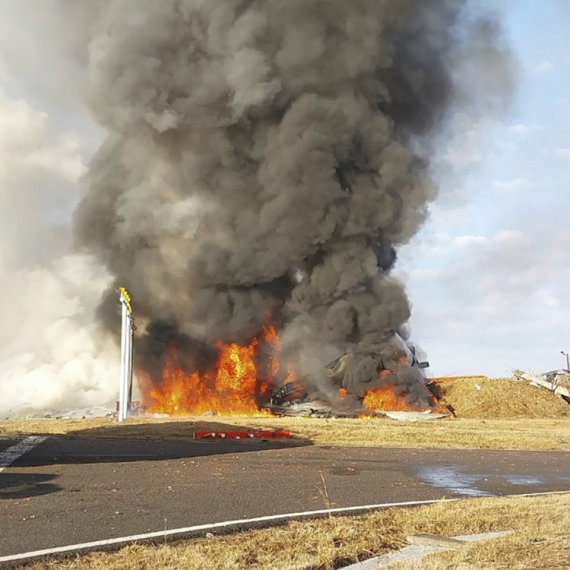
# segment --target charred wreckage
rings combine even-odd
[[[322,368],[304,377],[288,382],[273,390],[268,408],[276,415],[326,417],[355,417],[359,415],[378,415],[381,410],[372,410],[363,404],[366,398],[355,396],[342,387],[348,363],[356,356],[347,352]],[[399,347],[397,351],[397,365],[379,361],[376,368],[376,377],[385,380],[379,384],[388,390],[397,402],[395,410],[418,411],[437,413],[443,415],[450,415],[449,410],[439,403],[429,388],[430,382],[423,371],[429,367],[429,362],[417,360],[415,347],[406,341],[396,332],[394,338]],[[400,367],[405,367],[415,380],[413,383],[414,401],[408,404],[405,399],[409,394],[398,390],[397,374],[401,373]],[[418,399],[418,392],[424,397]],[[376,388],[376,382],[370,388]],[[417,401],[422,402],[421,409]]]

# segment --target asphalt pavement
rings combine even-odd
[[[328,447],[307,445],[302,442],[166,441],[48,437],[0,471],[0,557],[49,548],[203,524],[328,508],[456,497],[489,496],[560,491],[570,491],[570,451],[436,450],[400,448]],[[0,438],[0,460],[24,440],[24,436],[5,436]]]

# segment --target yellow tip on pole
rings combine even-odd
[[[130,296],[127,291],[124,287],[120,287],[120,292],[124,299],[126,303],[129,313],[132,313],[131,300]]]

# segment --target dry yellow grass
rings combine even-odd
[[[95,419],[78,419],[11,421],[0,421],[0,434],[14,433],[27,434],[67,434],[80,437],[103,437],[192,440],[195,430],[220,431],[224,429],[288,429],[295,439],[318,445],[380,446],[440,448],[523,449],[549,449],[570,450],[570,418],[556,419],[516,419],[506,420],[450,419],[412,423],[383,419],[368,420],[299,418],[181,418],[177,419],[131,418],[121,425],[111,418]]]
[[[416,569],[421,570],[449,569],[476,570],[570,568],[570,494],[535,498],[476,499],[450,503],[439,503],[414,509],[393,509],[352,517],[335,517],[315,521],[293,522],[281,527],[240,533],[232,535],[182,541],[154,546],[132,545],[114,553],[94,553],[72,559],[45,561],[26,566],[27,570],[50,570],[56,568],[66,568],[78,570],[148,569],[239,570],[330,570],[398,548],[406,544],[406,537],[411,534],[426,533],[448,536],[504,530],[516,531],[511,535],[479,544],[462,546],[455,552],[436,555],[418,565],[391,565],[392,570]]]
[[[526,513],[518,511],[522,517],[531,517],[522,529],[519,525],[511,525],[515,532],[496,539],[463,545],[454,550],[432,554],[416,562],[394,563],[384,566],[388,570],[447,570],[451,568],[455,570],[549,570],[570,568],[570,531],[568,525],[570,517],[554,508],[548,501],[544,505],[540,499]]]
[[[466,378],[441,379],[437,382],[434,390],[439,399],[449,407],[459,418],[500,419],[527,418],[562,418],[570,416],[570,405],[560,398],[545,388],[531,385],[527,383],[510,379],[491,379],[484,377],[464,377]]]

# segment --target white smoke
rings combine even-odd
[[[45,113],[35,109],[25,101],[15,100],[0,92],[0,205],[0,392],[0,416],[13,415],[27,410],[48,409],[59,410],[70,407],[104,405],[113,400],[117,382],[117,348],[107,339],[99,338],[96,328],[94,311],[101,293],[108,284],[108,277],[91,257],[69,253],[71,240],[69,226],[72,213],[80,197],[79,180],[86,171],[80,140],[74,133],[57,129]]]
[[[84,256],[66,255],[46,267],[37,267],[4,273],[0,289],[0,319],[3,324],[0,334],[0,415],[13,415],[23,410],[36,409],[62,410],[70,408],[108,405],[116,396],[119,373],[118,365],[119,359],[117,347],[107,338],[100,338],[95,323],[94,311],[100,295],[108,280],[91,258]]]

